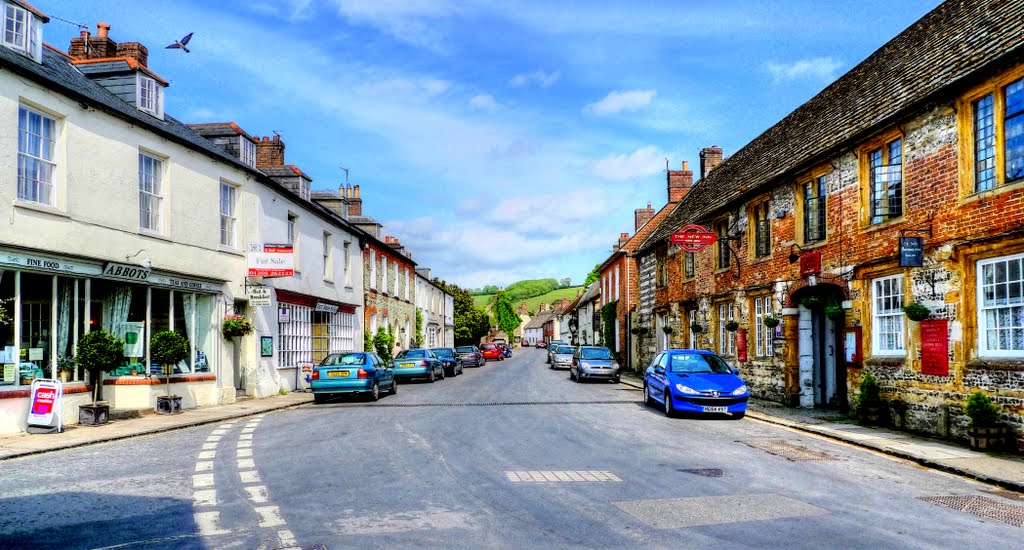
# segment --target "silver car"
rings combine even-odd
[[[572,363],[572,358],[576,347],[566,344],[558,344],[552,352],[551,356],[550,367],[552,369],[570,368]]]
[[[592,346],[582,346],[576,349],[571,362],[570,371],[570,378],[578,382],[590,379],[609,380],[618,383],[620,379],[620,365],[613,359],[611,351],[607,348]]]
[[[554,354],[556,348],[561,345],[568,345],[568,343],[562,340],[553,340],[548,343],[546,362],[550,364],[552,361]]]

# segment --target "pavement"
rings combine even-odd
[[[848,417],[834,411],[790,408],[766,401],[751,400],[748,407],[747,418],[821,436],[919,463],[927,467],[941,470],[1024,493],[1024,458],[1009,454],[976,452],[956,443],[882,428],[861,426],[853,423]],[[147,415],[140,418],[113,421],[98,427],[70,426],[61,434],[17,434],[0,436],[0,461],[14,458],[164,432],[260,414],[270,411],[295,407],[312,402],[312,393],[297,392],[258,400],[249,400],[231,404],[187,410],[177,415]],[[642,389],[641,379],[626,375],[621,383]]]
[[[961,444],[883,428],[862,426],[854,423],[852,418],[836,411],[792,408],[764,400],[750,399],[746,417],[760,421],[814,434],[915,462],[927,467],[952,473],[1019,492],[1024,492],[1024,458],[1006,453],[976,452]],[[637,388],[643,388],[642,379],[625,374],[620,381]]]

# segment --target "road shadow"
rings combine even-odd
[[[116,546],[120,548],[173,549],[200,549],[205,547],[194,522],[192,501],[165,497],[145,497],[83,492],[58,492],[45,494],[0,499],[0,546],[6,550],[51,548],[70,549],[92,549]]]

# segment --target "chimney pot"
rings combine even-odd
[[[101,38],[107,38],[110,29],[110,25],[105,23],[99,22],[101,23],[97,23],[97,36]]]
[[[354,198],[359,198],[360,190],[360,186],[358,185],[353,186]]]
[[[81,29],[80,34],[81,38],[83,39],[87,39],[89,36],[89,31],[86,29]]]

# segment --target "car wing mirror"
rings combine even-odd
[[[654,372],[657,374],[664,374],[665,370],[663,367],[662,367],[659,366],[654,368]]]
[[[732,372],[734,375],[739,375],[740,371],[739,368],[734,368],[733,367]]]

